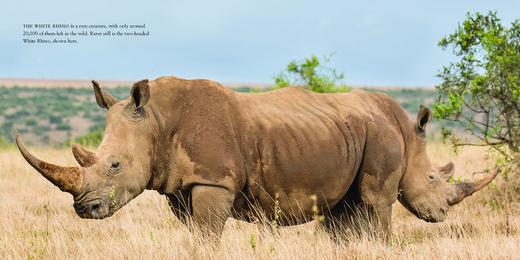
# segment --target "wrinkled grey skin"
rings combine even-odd
[[[318,94],[292,87],[265,93],[245,94],[235,93],[212,81],[204,80],[185,80],[173,77],[163,77],[152,81],[144,80],[134,84],[127,99],[119,101],[104,91],[93,81],[96,100],[100,107],[108,109],[105,134],[96,154],[77,145],[73,146],[73,153],[81,167],[64,167],[44,162],[31,155],[18,135],[17,142],[20,150],[28,162],[45,177],[64,191],[71,193],[74,198],[74,208],[80,217],[100,219],[108,217],[146,189],[151,189],[167,196],[174,213],[184,222],[191,218],[200,227],[217,233],[222,230],[226,218],[231,217],[247,220],[256,219],[259,208],[269,219],[274,218],[274,197],[278,196],[279,207],[282,211],[281,224],[294,224],[311,219],[313,202],[310,195],[316,195],[318,209],[327,217],[326,226],[336,221],[352,224],[356,209],[366,209],[370,218],[386,232],[390,229],[391,205],[398,200],[417,217],[430,222],[443,222],[449,208],[489,183],[496,174],[476,182],[452,184],[447,181],[453,174],[454,166],[451,162],[442,167],[433,167],[426,153],[425,133],[432,113],[422,106],[415,123],[396,102],[386,95],[357,90],[340,94]]]

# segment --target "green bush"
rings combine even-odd
[[[0,136],[0,150],[4,150],[13,148],[14,146],[12,142],[8,142],[10,141],[5,137],[1,135]]]
[[[62,117],[55,115],[51,115],[49,118],[49,122],[52,124],[61,124],[63,122]]]
[[[101,142],[103,133],[103,129],[97,129],[92,131],[91,131],[86,134],[82,136],[77,137],[73,139],[70,139],[64,144],[69,147],[74,143],[77,143],[84,146],[89,146],[93,147],[98,146]]]
[[[344,78],[343,73],[339,73],[334,69],[323,65],[329,62],[332,54],[323,58],[324,62],[321,62],[316,55],[304,59],[304,61],[292,61],[287,65],[286,69],[274,77],[275,84],[275,88],[282,88],[291,85],[300,86],[312,91],[320,93],[337,92],[346,92],[350,90],[346,85],[338,83]]]
[[[47,132],[51,130],[50,126],[44,125],[40,125],[33,127],[33,132],[37,135],[42,135],[47,134]]]
[[[71,130],[71,126],[65,123],[61,123],[57,125],[56,129],[59,130],[66,131]]]
[[[29,120],[28,118],[25,122],[25,125],[28,126],[34,126],[38,125],[38,123],[35,119],[31,118]]]

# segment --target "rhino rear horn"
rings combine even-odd
[[[450,195],[448,199],[448,204],[451,206],[456,204],[460,202],[465,198],[480,190],[489,184],[498,174],[500,170],[496,170],[493,174],[482,179],[474,182],[461,182],[453,184],[453,191]]]
[[[29,164],[35,169],[39,172],[47,179],[63,191],[68,192],[74,195],[78,194],[80,192],[83,182],[83,170],[78,167],[64,167],[52,164],[42,161],[31,154],[26,147],[23,142],[20,136],[17,134],[16,138],[16,142],[19,149],[22,155]]]
[[[88,167],[92,165],[97,161],[97,157],[96,156],[93,152],[89,151],[78,144],[73,144],[72,147],[72,152],[75,158],[79,164],[83,167]]]

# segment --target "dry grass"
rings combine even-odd
[[[446,221],[440,224],[429,224],[415,218],[399,205],[395,204],[393,216],[393,236],[389,244],[377,240],[348,237],[342,242],[334,242],[323,232],[316,232],[314,223],[282,229],[278,235],[274,235],[265,228],[232,220],[228,221],[220,243],[204,241],[197,235],[193,235],[170,213],[165,199],[153,191],[147,191],[118,212],[113,217],[103,220],[82,220],[73,212],[71,196],[61,192],[46,181],[25,163],[17,151],[8,151],[0,153],[0,254],[4,259],[37,258],[66,258],[70,259],[101,258],[146,258],[151,257],[160,259],[187,258],[245,259],[249,258],[272,259],[307,259],[311,258],[330,259],[361,258],[459,258],[463,259],[478,258],[517,258],[520,241],[520,217],[514,214],[511,219],[511,234],[506,234],[504,214],[490,209],[482,203],[486,195],[486,191],[468,198],[461,204],[452,208]],[[464,150],[454,160],[457,166],[456,174],[480,170],[492,163],[482,159],[483,150],[472,148]],[[59,150],[35,150],[37,155],[58,163],[73,165],[74,161],[69,151]],[[434,161],[443,163],[455,156],[446,148],[435,144],[430,146],[430,153]]]

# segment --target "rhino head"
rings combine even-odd
[[[16,136],[16,142],[21,153],[28,162],[47,179],[64,191],[72,194],[74,198],[74,208],[79,217],[99,219],[110,216],[129,201],[144,191],[152,171],[153,145],[154,141],[152,136],[156,128],[153,127],[155,121],[154,116],[147,104],[150,92],[147,79],[132,85],[130,98],[119,101],[101,89],[97,82],[93,81],[95,95],[98,105],[108,110],[106,118],[106,129],[101,143],[96,153],[91,152],[77,144],[73,145],[72,150],[74,156],[81,167],[64,167],[45,162],[32,155],[25,146],[20,136]]]
[[[411,126],[411,130],[412,134],[407,139],[407,159],[406,168],[400,183],[398,199],[406,208],[418,217],[429,222],[442,222],[446,217],[449,207],[461,202],[465,198],[480,190],[492,181],[498,173],[498,171],[493,174],[475,182],[458,182],[454,183],[449,181],[454,173],[454,165],[452,162],[440,167],[434,167],[429,159],[426,150],[425,130],[431,119],[431,111],[427,108],[421,106],[420,111],[417,117],[417,122]]]

